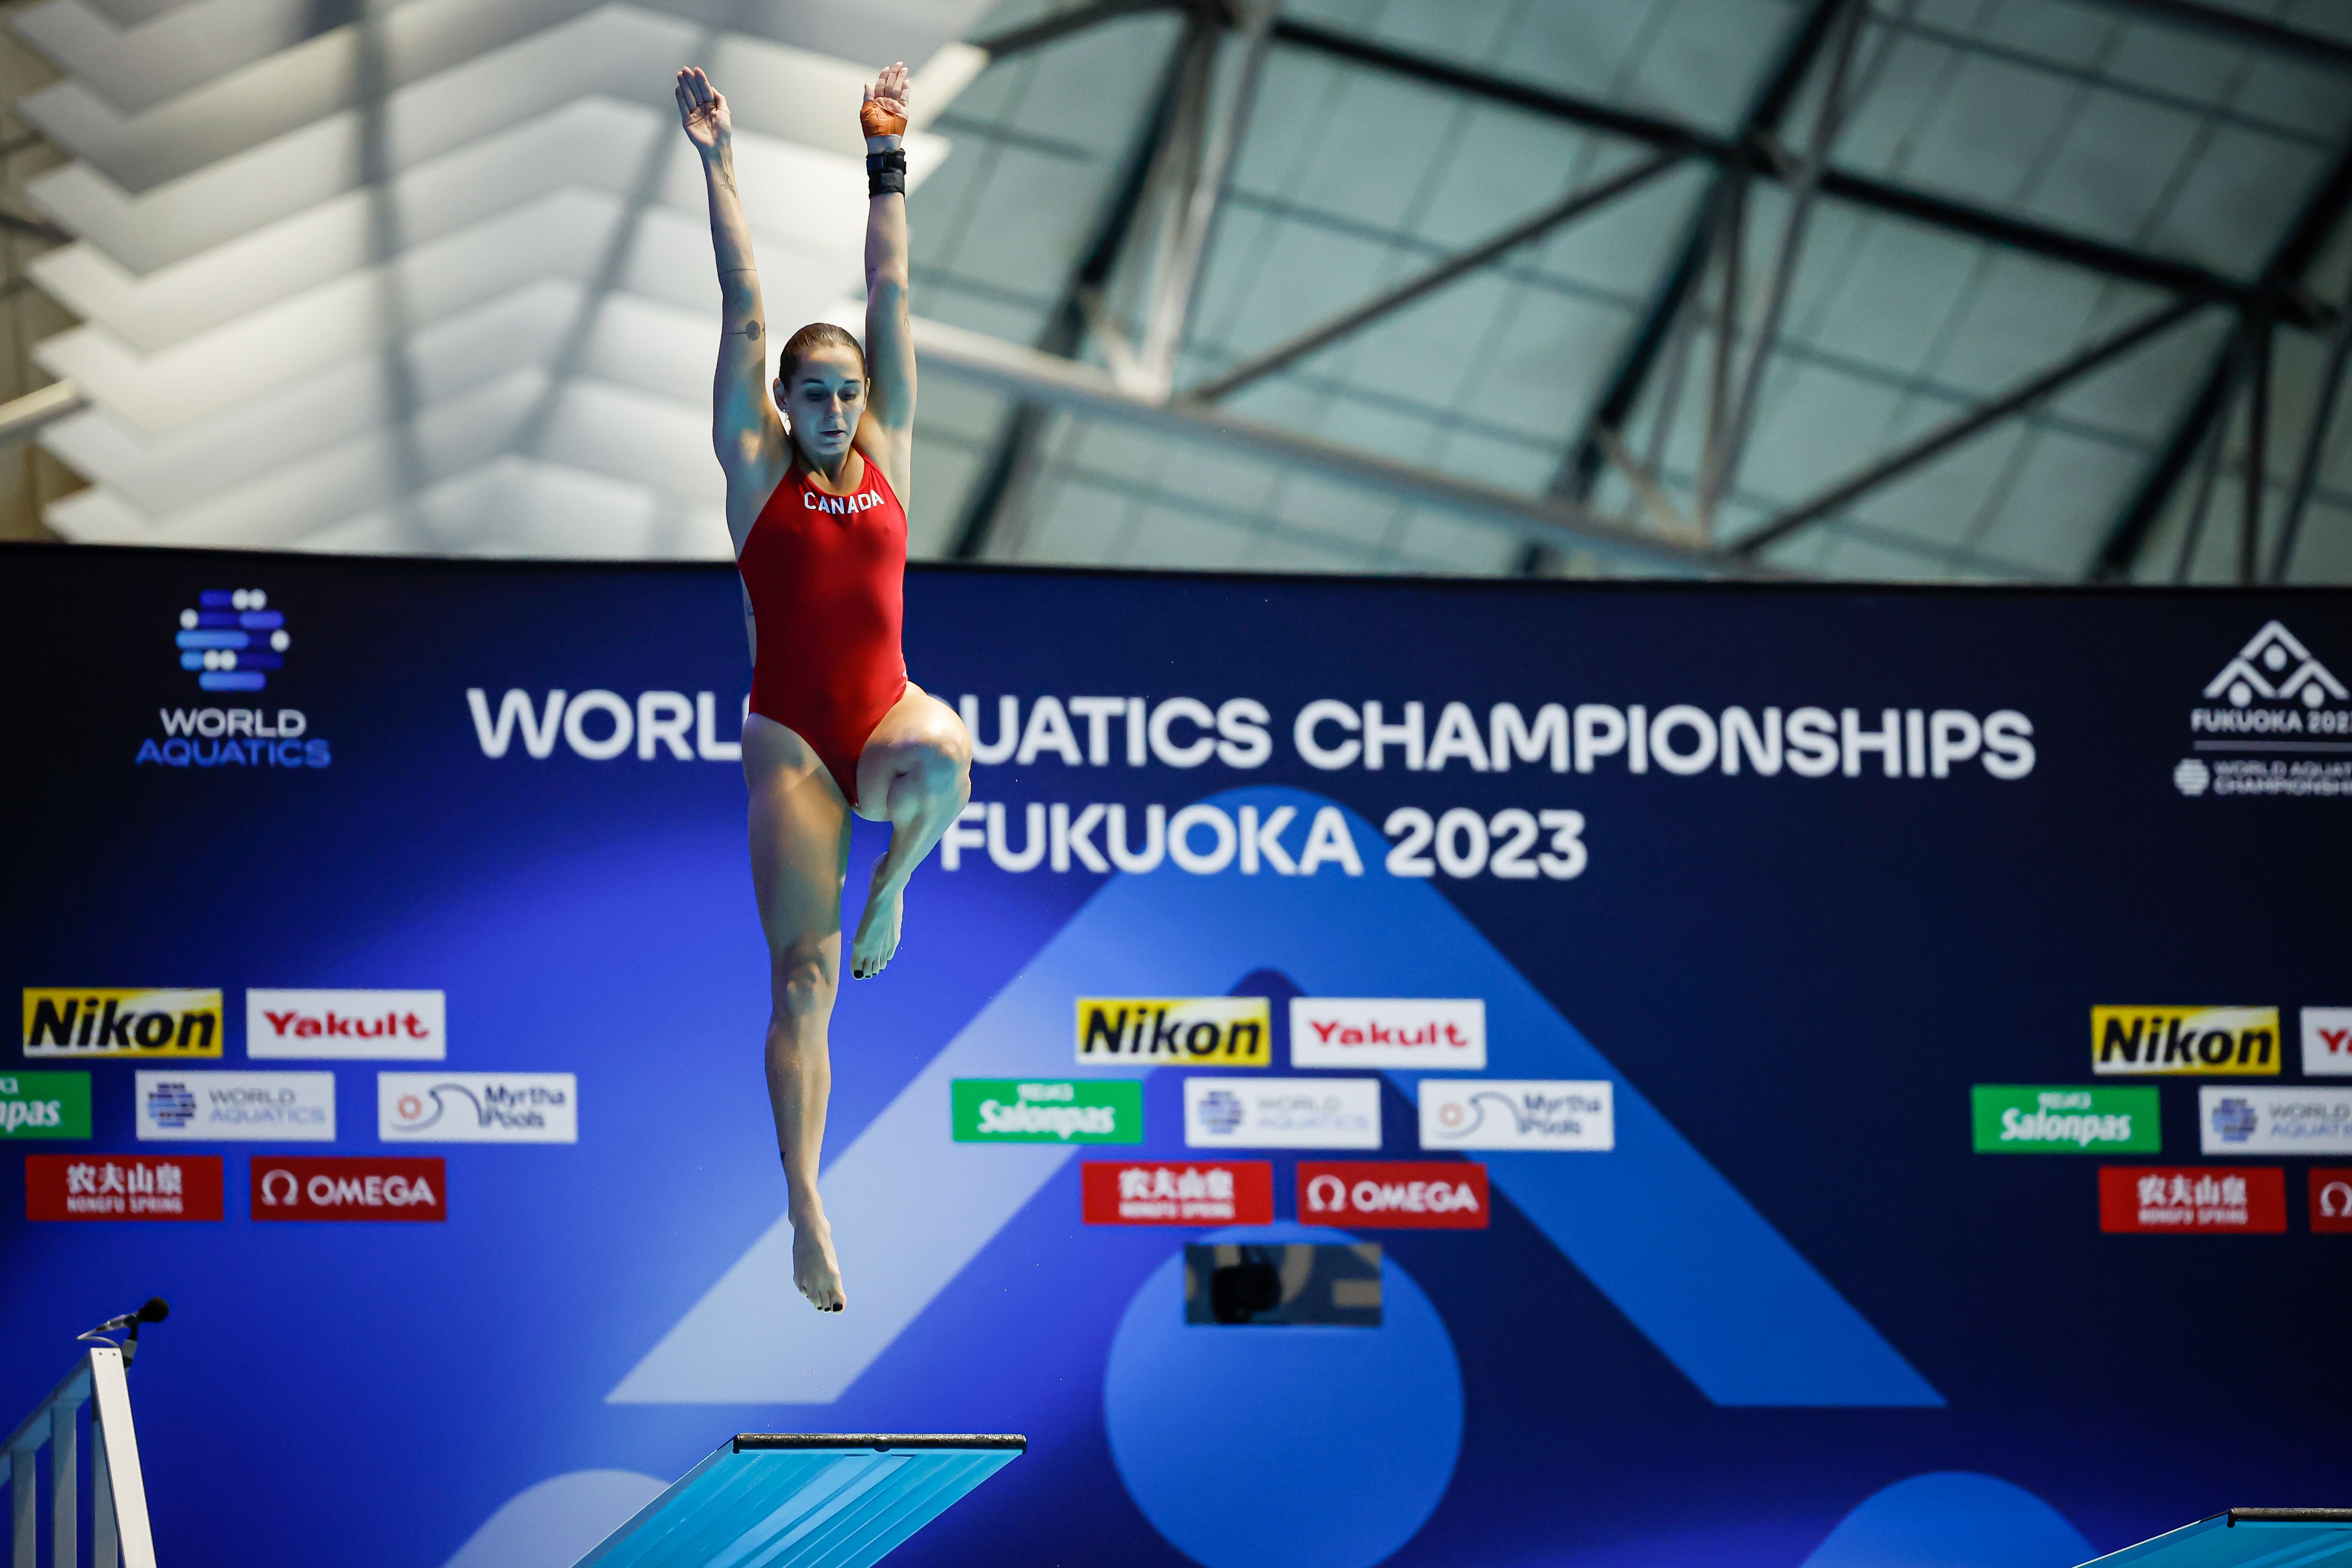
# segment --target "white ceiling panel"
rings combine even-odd
[[[908,0],[848,9],[811,0],[733,5],[716,0],[381,0],[321,30],[317,6],[281,0],[50,0],[17,21],[69,74],[20,107],[76,160],[37,184],[34,201],[79,238],[39,262],[39,281],[84,321],[37,348],[38,363],[80,386],[92,406],[43,432],[47,448],[95,482],[51,510],[51,525],[68,537],[173,543],[540,554],[725,553],[708,416],[717,296],[700,176],[669,100],[677,64],[705,63],[736,108],[738,164],[773,318],[856,317],[866,204],[856,111],[861,84],[891,58],[923,59],[916,102],[927,120],[977,72],[973,53],[950,42],[978,9],[972,0]],[[910,138],[910,185],[940,165],[949,142],[927,132]]]

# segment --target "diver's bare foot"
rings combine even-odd
[[[793,1266],[795,1285],[817,1310],[829,1312],[844,1310],[845,1299],[828,1225],[823,1215],[793,1215]]]
[[[870,893],[855,936],[850,966],[852,978],[863,979],[877,975],[891,960],[900,941],[903,902],[902,894],[896,892],[886,894],[877,889]]]

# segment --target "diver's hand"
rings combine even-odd
[[[869,140],[886,136],[904,136],[908,124],[909,78],[904,63],[895,63],[883,71],[876,82],[866,88],[859,113],[862,133]]]
[[[676,80],[675,94],[686,135],[700,153],[710,153],[731,142],[731,118],[726,100],[710,83],[705,72],[698,68],[680,68]]]

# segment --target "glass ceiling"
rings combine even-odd
[[[1286,0],[1251,80],[1248,5],[1217,37],[1211,107],[1239,101],[1236,139],[1173,366],[1177,396],[1591,185],[1675,151],[1654,176],[1369,324],[1212,399],[1209,407],[1524,495],[1586,503],[1600,518],[1807,575],[1911,579],[2221,581],[2273,574],[2352,265],[2341,222],[2352,128],[2352,6],[2036,0],[1873,0],[1851,29],[1790,0]],[[1612,560],[1528,543],[1510,529],[1192,440],[1031,409],[935,374],[923,384],[915,549],[936,557],[1167,567],[1475,574],[1620,572]],[[998,57],[934,125],[954,149],[913,201],[918,313],[1110,365],[1137,337],[1163,261],[1175,179],[1142,179],[1196,23],[1181,11],[1129,9]],[[2338,403],[2285,574],[2293,582],[2352,581],[2352,420]],[[2155,323],[2088,372],[1848,500],[1832,492],[1908,445],[2142,323]],[[2259,532],[2242,545],[2253,344],[2271,345]],[[1059,14],[1121,9],[1006,0],[966,35],[985,46]],[[2268,25],[2269,33],[2198,18],[2224,10]],[[1710,487],[1709,425],[1727,437]],[[1738,331],[1717,343],[1727,285]],[[2248,337],[2241,310],[2278,325]]]

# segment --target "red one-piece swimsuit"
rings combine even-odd
[[[875,461],[861,453],[864,478],[855,493],[840,497],[820,489],[797,462],[764,504],[736,558],[753,616],[755,657],[750,710],[792,729],[812,746],[852,806],[856,804],[856,769],[866,741],[908,687],[901,641],[907,513]]]

